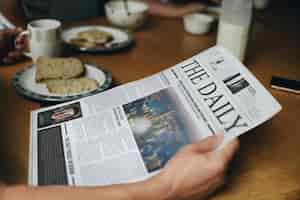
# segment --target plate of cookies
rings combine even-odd
[[[78,26],[80,27],[75,27],[62,31],[62,38],[63,42],[72,48],[84,52],[110,52],[119,50],[129,46],[133,43],[133,39],[132,35],[127,32],[120,29],[110,27],[102,26]]]
[[[39,101],[54,102],[64,102],[73,100],[99,93],[109,88],[112,81],[112,77],[110,73],[99,66],[88,64],[83,64],[78,58],[58,58],[38,57],[36,64],[29,66],[15,74],[12,80],[13,85],[18,93],[25,97]]]

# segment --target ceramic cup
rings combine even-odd
[[[196,13],[191,13],[193,14],[188,14],[183,17],[184,28],[186,32],[193,34],[204,34],[210,31],[212,24],[213,23],[215,19],[214,16],[206,14]]]
[[[117,0],[113,1],[109,1],[109,2],[105,4],[105,8],[106,16],[109,22],[112,24],[123,28],[136,29],[140,27],[146,22],[148,15],[149,8],[148,4],[145,3],[141,1],[133,0]]]
[[[18,37],[23,37],[26,35],[28,35],[29,52],[23,52],[26,56],[31,57],[34,62],[36,62],[37,58],[41,56],[54,57],[60,56],[62,47],[61,36],[61,22],[53,19],[39,19],[41,20],[37,20],[30,22],[27,26],[27,30],[24,31],[20,33]]]

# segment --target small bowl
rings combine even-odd
[[[190,33],[193,34],[204,34],[209,32],[211,28],[212,24],[215,20],[215,17],[211,15],[198,13],[191,13],[193,14],[188,14],[183,17],[184,27],[185,31]]]
[[[110,23],[114,25],[119,27],[126,28],[135,29],[140,27],[146,22],[148,15],[149,8],[148,4],[145,3],[140,1],[131,0],[127,0],[127,3],[128,13],[126,9],[126,5],[125,1],[121,0],[115,0],[109,2],[105,4],[105,9],[106,15]]]

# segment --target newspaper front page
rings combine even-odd
[[[224,144],[264,122],[280,111],[281,107],[278,103],[245,67],[222,47],[213,47],[185,61],[159,73],[146,78],[117,87],[102,93],[75,101],[31,112],[31,127],[29,171],[29,185],[49,185],[58,184],[84,186],[106,185],[133,182],[145,179],[156,174],[179,149],[185,145],[222,132],[225,134]]]

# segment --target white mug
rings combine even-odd
[[[39,19],[41,20],[37,20],[30,22],[27,26],[27,30],[20,33],[21,34],[17,37],[22,37],[26,35],[28,35],[28,39],[29,47],[30,52],[23,52],[26,56],[31,57],[34,62],[36,62],[37,58],[41,56],[54,57],[60,56],[62,48],[61,33],[61,22],[53,19]]]

